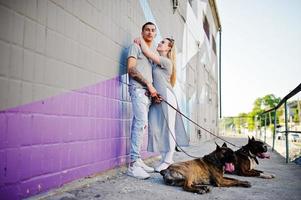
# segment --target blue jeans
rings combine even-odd
[[[137,88],[130,88],[130,92],[132,104],[133,115],[133,119],[131,129],[131,141],[130,158],[132,162],[137,160],[137,159],[141,158],[140,152],[141,146],[143,143],[143,138],[144,134],[147,129],[148,125],[148,115],[149,109],[151,102],[150,98],[145,95],[146,90],[145,89]]]

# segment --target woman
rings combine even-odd
[[[161,153],[161,162],[155,169],[156,172],[166,169],[169,165],[173,163],[173,156],[175,151],[176,143],[181,146],[187,146],[189,142],[189,139],[186,133],[181,116],[172,108],[163,102],[159,104],[152,104],[149,113],[149,126],[148,151]],[[149,49],[144,40],[138,37],[135,41],[140,47],[145,56],[149,58],[154,63],[153,70],[153,84],[157,91],[162,97],[165,100],[176,108],[178,109],[176,97],[173,91],[173,87],[176,81],[176,47],[173,39],[167,38],[164,39],[158,44],[157,51],[159,55]]]

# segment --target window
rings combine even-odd
[[[211,36],[212,40],[212,48],[215,54],[216,54],[216,42],[214,36],[213,35]]]
[[[204,14],[203,27],[203,28],[209,41],[210,41],[210,36],[209,23],[206,16]]]

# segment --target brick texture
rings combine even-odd
[[[86,0],[20,0],[12,1],[0,0],[0,197],[6,199],[22,199],[58,187],[70,181],[125,164],[128,160],[130,131],[132,116],[130,98],[128,92],[128,86],[121,82],[128,82],[126,71],[126,62],[127,48],[132,42],[134,38],[140,35],[142,25],[147,19],[139,1],[130,1],[116,0],[108,1]],[[183,17],[179,13],[173,14],[171,2],[167,1],[144,1],[151,3],[150,9],[158,22],[158,27],[164,36],[173,35],[177,42],[179,52],[186,50],[182,47],[184,24]],[[204,104],[203,107],[208,107],[206,117],[214,118],[216,107]],[[147,157],[155,155],[146,152],[147,134],[145,136],[142,156]],[[217,80],[210,80],[201,84],[210,84],[214,94]],[[181,1],[181,12],[186,9],[187,1]],[[185,92],[181,101],[190,101]],[[207,73],[211,73],[209,65],[207,72],[202,72],[202,77]],[[186,64],[193,67],[193,62]],[[215,129],[217,125],[209,125]]]

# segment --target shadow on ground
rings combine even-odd
[[[185,192],[181,188],[164,185],[161,175],[157,173],[152,173],[150,178],[146,180],[139,180],[125,175],[125,167],[117,169],[92,177],[79,180],[53,191],[30,198],[31,199],[64,200],[102,199],[103,200],[121,200],[129,199],[134,200],[138,199],[151,200],[164,199],[168,200],[173,199],[199,199],[248,200],[269,200],[273,199],[290,200],[299,200],[301,196],[301,166],[292,163],[286,164],[285,159],[275,152],[270,152],[272,158],[268,160],[259,160],[259,165],[255,168],[277,176],[273,179],[265,179],[250,177],[244,177],[225,175],[243,180],[247,180],[251,182],[252,188],[243,188],[239,187],[223,188],[212,187],[212,192],[202,195]],[[197,145],[192,145],[185,149],[191,154],[195,156],[202,156],[211,152],[215,149],[214,139]],[[241,146],[247,143],[247,138],[225,138],[233,143]],[[175,156],[175,161],[189,160],[190,158],[181,152],[177,152]],[[155,162],[153,158],[148,164],[153,165]],[[217,143],[222,144],[222,141],[217,141]]]

